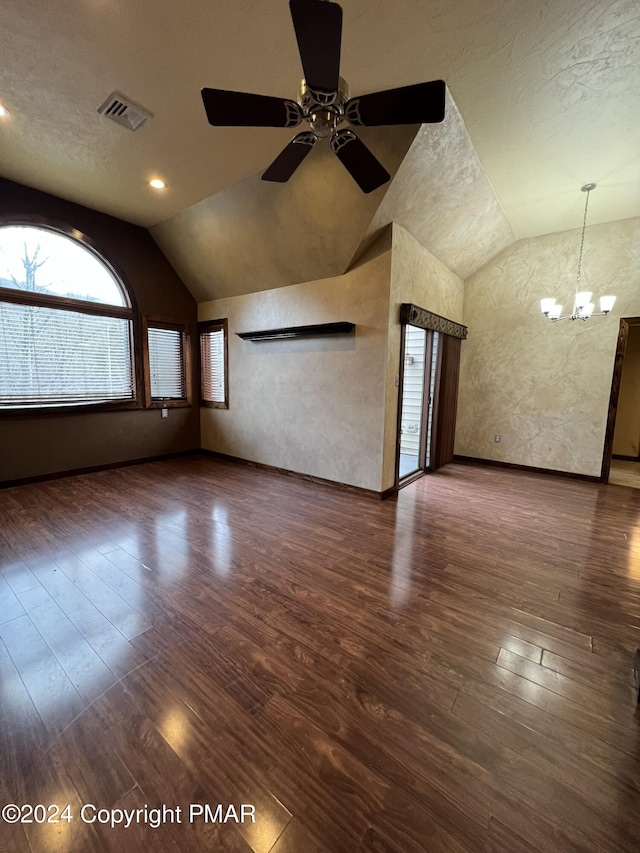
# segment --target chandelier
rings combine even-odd
[[[598,316],[607,315],[611,310],[617,297],[611,295],[599,297],[600,311],[594,314],[595,305],[591,301],[592,293],[588,291],[580,291],[580,283],[583,252],[589,197],[590,192],[596,188],[596,183],[589,183],[581,186],[581,191],[586,193],[585,207],[578,264],[576,286],[574,298],[573,309],[571,313],[562,314],[562,305],[556,303],[554,298],[543,298],[540,303],[542,313],[552,321],[567,319],[585,321],[592,316]]]

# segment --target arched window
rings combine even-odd
[[[133,362],[133,309],[124,286],[108,263],[89,246],[78,232],[65,233],[52,227],[17,223],[0,224],[0,409],[31,408],[77,405],[134,403],[136,396]]]

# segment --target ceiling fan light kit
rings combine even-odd
[[[563,306],[557,303],[554,297],[543,298],[540,302],[541,313],[553,322],[566,319],[585,321],[593,316],[604,316],[610,313],[616,300],[616,296],[608,295],[600,297],[600,311],[594,313],[595,305],[591,300],[592,292],[579,290],[581,274],[589,195],[596,187],[596,183],[587,183],[581,187],[581,191],[586,193],[585,206],[578,263],[576,283],[572,313],[562,314]]]
[[[446,87],[442,79],[350,98],[348,85],[339,75],[342,27],[342,7],[329,0],[290,0],[289,5],[304,74],[296,101],[254,94],[209,88],[202,88],[202,98],[209,123],[214,126],[265,127],[296,127],[306,120],[310,129],[297,134],[262,175],[262,180],[286,183],[319,140],[328,139],[332,150],[364,193],[370,193],[391,179],[389,173],[358,137],[351,127],[391,126],[440,122],[444,119]],[[345,121],[350,127],[339,127]]]

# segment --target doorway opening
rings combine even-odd
[[[640,489],[640,317],[621,319],[615,356],[601,472],[601,482],[631,486]]]

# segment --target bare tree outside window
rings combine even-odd
[[[38,260],[38,256],[42,247],[38,243],[30,257],[29,252],[26,242],[23,244],[24,250],[22,258],[22,263],[24,270],[24,282],[19,282],[11,272],[9,273],[16,288],[24,289],[30,292],[35,292],[37,288],[35,280],[37,270],[45,264],[47,259]]]

